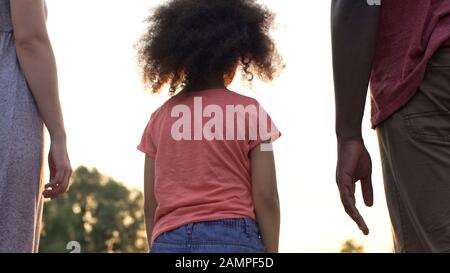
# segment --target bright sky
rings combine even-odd
[[[374,161],[374,173],[375,207],[368,209],[360,208],[371,230],[370,236],[364,237],[346,215],[341,207],[335,181],[336,150],[334,132],[334,110],[329,29],[329,1],[288,1],[262,0],[277,13],[277,28],[274,33],[278,47],[285,60],[287,67],[281,77],[271,84],[255,82],[253,89],[239,82],[233,84],[233,89],[257,98],[269,113],[283,134],[282,138],[274,144],[282,209],[281,252],[337,252],[344,240],[353,239],[364,244],[367,252],[389,252],[392,248],[389,218],[385,202],[376,135],[371,129],[367,116],[365,123],[365,140]],[[135,148],[151,113],[168,97],[164,95],[155,96],[144,92],[135,62],[134,44],[144,29],[143,19],[149,14],[149,8],[165,1],[159,0],[135,0],[131,1],[113,0],[47,0],[49,11],[49,30],[58,62],[61,96],[67,126],[72,163],[74,167],[81,165],[94,167],[131,187],[142,189],[143,157]],[[358,203],[363,204],[360,197]]]

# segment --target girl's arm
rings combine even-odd
[[[144,207],[146,228],[149,247],[151,250],[151,238],[153,230],[154,224],[154,218],[156,207],[156,201],[154,193],[154,160],[147,155],[145,160],[144,181]]]
[[[18,59],[32,93],[36,101],[42,119],[49,131],[51,138],[51,144],[49,157],[50,175],[50,183],[45,186],[44,196],[48,198],[54,198],[67,191],[69,184],[69,180],[72,172],[66,146],[66,136],[61,108],[59,98],[57,75],[56,62],[48,35],[46,25],[46,8],[43,0],[11,0],[11,12]]]
[[[275,168],[274,155],[272,151],[261,151],[261,144],[251,151],[250,155],[251,161],[252,186],[253,196],[257,219],[262,235],[264,244],[268,253],[277,253],[279,245],[280,219],[280,209]]]

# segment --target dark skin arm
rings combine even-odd
[[[331,13],[333,57],[336,109],[336,130],[338,146],[338,157],[336,179],[342,203],[346,212],[357,224],[359,228],[364,234],[368,236],[369,230],[363,218],[356,207],[355,188],[357,182],[361,181],[362,191],[365,204],[369,207],[373,205],[373,193],[371,177],[372,171],[372,165],[371,158],[364,144],[361,129],[376,44],[380,12],[380,6],[368,4],[367,0],[333,0]]]

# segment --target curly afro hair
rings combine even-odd
[[[212,75],[226,75],[239,66],[245,78],[251,82],[256,74],[261,80],[272,80],[278,73],[282,61],[276,49],[273,41],[269,33],[273,26],[274,14],[266,8],[258,4],[253,0],[170,0],[166,4],[159,6],[147,20],[148,29],[137,44],[138,62],[142,70],[144,84],[155,93],[159,93],[164,85],[169,84],[172,96],[181,87],[193,82],[198,83]]]

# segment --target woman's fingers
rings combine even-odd
[[[43,193],[44,197],[53,199],[68,191],[70,178],[72,174],[72,170],[70,162],[67,151],[66,142],[52,141],[50,151],[48,158],[48,160],[50,171],[50,182],[45,185],[45,189]]]
[[[49,183],[45,185],[45,190],[43,194],[45,198],[55,198],[68,191],[70,177],[72,172],[70,166],[66,165],[62,166],[60,166],[56,168],[54,177]]]
[[[63,193],[66,193],[68,191],[70,183],[70,178],[72,174],[72,171],[70,167],[68,167],[65,172],[65,173],[62,186],[61,185]]]

